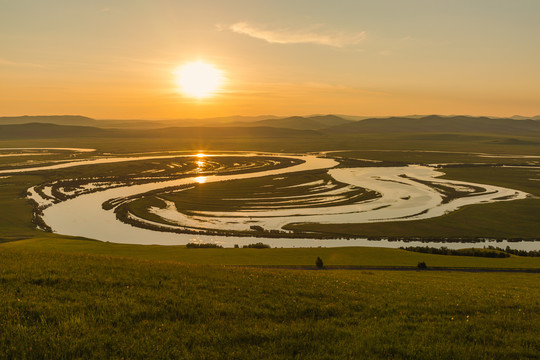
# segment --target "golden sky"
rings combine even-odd
[[[257,1],[101,0],[85,1],[63,0],[0,0],[0,116],[54,114],[79,114],[97,118],[151,119],[271,114],[276,115],[343,114],[368,116],[422,114],[459,114],[501,116],[540,114],[540,1],[534,0],[410,0],[365,1],[361,0],[289,0]],[[222,86],[212,97],[196,99],[181,92],[174,74],[180,65],[200,60],[215,67],[223,76]]]

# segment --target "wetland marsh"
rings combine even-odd
[[[14,158],[51,155],[60,150],[66,158],[62,160],[41,161],[34,167],[12,165],[0,170],[3,177],[25,173],[54,171],[56,179],[28,188],[28,195],[35,205],[35,223],[42,229],[65,235],[78,236],[111,242],[142,244],[184,245],[190,242],[219,244],[225,246],[243,245],[263,240],[274,247],[367,246],[400,247],[404,241],[389,241],[381,236],[374,242],[363,237],[325,231],[324,227],[342,224],[346,227],[374,223],[404,223],[441,217],[465,207],[521,200],[534,197],[530,193],[509,187],[440,178],[446,171],[439,166],[414,165],[392,166],[380,159],[374,168],[366,158],[360,166],[348,167],[354,158],[345,158],[343,152],[334,158],[327,152],[312,154],[293,154],[240,152],[218,153],[135,154],[127,156],[108,154],[87,155],[92,151],[77,149],[2,149],[5,160],[12,154]],[[497,238],[499,246],[511,245],[516,249],[537,250],[536,243]],[[459,239],[460,243],[449,246],[483,246],[493,241],[480,238]],[[455,240],[442,237],[428,240],[431,245],[442,246]],[[414,247],[427,239],[411,237],[402,239]],[[74,176],[73,168],[88,176]],[[76,158],[83,153],[84,159]]]

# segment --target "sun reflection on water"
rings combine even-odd
[[[201,152],[200,152],[195,155],[196,158],[201,159],[195,162],[197,165],[197,167],[196,172],[200,172],[204,171],[205,163],[206,162],[202,160],[202,158],[207,157],[208,155]]]
[[[204,176],[199,176],[194,178],[194,181],[200,184],[202,184],[206,182],[207,178]]]

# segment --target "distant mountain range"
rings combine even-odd
[[[428,133],[453,134],[484,134],[540,136],[540,120],[459,116],[439,116],[371,118],[358,121],[349,120],[336,115],[316,115],[307,117],[297,116],[283,118],[261,119],[257,117],[232,117],[201,120],[170,120],[156,121],[134,120],[98,120],[82,116],[36,116],[6,117],[0,118],[0,139],[72,137],[176,137],[180,138],[195,137],[262,137],[333,136],[342,136],[360,134],[381,133],[385,134]]]
[[[99,121],[88,117],[76,115],[61,115],[39,116],[28,116],[24,116],[6,117],[0,117],[0,125],[15,124],[40,123],[47,123],[59,125],[66,125],[89,126],[99,126]]]
[[[237,126],[242,127],[267,126],[281,128],[287,128],[301,130],[316,130],[346,123],[352,121],[333,115],[319,115],[308,117],[295,116],[291,117],[281,118],[269,115],[257,116],[250,117],[246,116],[236,116],[196,119],[143,120],[142,119],[126,120],[117,119],[103,120],[98,120],[83,116],[73,115],[55,115],[51,116],[30,116],[8,117],[0,117],[0,125],[15,124],[38,123],[48,123],[60,125],[91,126],[105,128],[154,128],[177,127],[198,127],[202,126],[221,127],[233,127]]]
[[[46,123],[58,125],[81,126],[88,126],[104,128],[119,128],[148,127],[164,127],[168,125],[162,123],[144,120],[98,120],[84,116],[74,115],[53,115],[49,116],[28,116],[6,117],[0,117],[0,125],[35,123]]]
[[[496,119],[485,117],[473,117],[463,116],[445,117],[434,115],[418,118],[393,117],[387,118],[373,118],[332,127],[326,129],[325,132],[336,134],[369,133],[479,133],[502,134],[540,135],[540,121],[533,120]]]
[[[264,120],[277,119],[278,117],[270,115],[252,116],[236,116],[220,117],[200,119],[177,119],[155,120],[133,119],[95,119],[83,116],[75,115],[51,115],[49,116],[27,116],[5,117],[0,117],[0,125],[34,123],[48,123],[60,125],[91,126],[106,128],[160,128],[177,126],[182,127],[191,126],[195,127],[200,126],[228,126],[232,123],[246,123]]]
[[[264,126],[288,128],[302,130],[317,130],[359,122],[392,119],[447,119],[453,121],[457,119],[500,119],[523,120],[540,120],[540,115],[529,118],[517,115],[510,118],[476,117],[469,116],[413,115],[394,117],[371,117],[340,115],[328,115],[321,115],[278,117],[270,115],[252,116],[233,116],[197,119],[170,119],[166,120],[122,119],[95,119],[78,115],[19,116],[13,117],[0,117],[0,125],[13,124],[40,123],[48,123],[60,125],[91,126],[105,128],[156,128],[173,127],[228,126]]]
[[[267,119],[249,122],[234,122],[227,125],[230,126],[250,126],[248,127],[263,126],[276,127],[303,130],[318,130],[325,129],[330,127],[343,125],[355,122],[335,115],[316,115],[308,117],[296,116],[274,119]]]
[[[153,129],[106,129],[95,127],[51,124],[45,123],[28,123],[26,124],[18,124],[0,125],[0,140],[11,139],[35,139],[81,137],[122,138],[158,138],[162,137],[171,138],[233,138],[237,137],[252,138],[283,138],[303,136],[304,137],[322,136],[322,133],[312,130],[300,130],[283,128],[267,127],[176,127]]]

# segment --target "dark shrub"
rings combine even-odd
[[[217,244],[209,243],[188,243],[187,245],[186,243],[186,248],[223,248],[223,246]]]
[[[324,267],[323,260],[319,257],[317,257],[315,265],[316,264],[317,269],[322,269]]]
[[[258,243],[246,245],[243,246],[243,248],[255,248],[259,249],[270,248],[270,245],[262,243],[263,242],[258,242]]]

